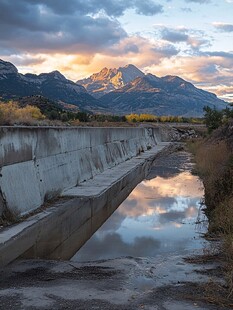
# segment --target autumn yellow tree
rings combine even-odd
[[[10,101],[6,103],[4,102],[0,102],[0,124],[3,125],[7,125],[18,124],[22,123],[23,124],[32,124],[36,122],[34,121],[39,121],[45,119],[45,116],[41,113],[40,109],[34,106],[27,105],[27,106],[22,108],[20,107],[19,106],[17,102]]]
[[[149,114],[135,114],[131,113],[133,114],[126,115],[126,120],[130,122],[139,122],[148,121],[146,122],[150,121],[152,122],[157,120],[157,117],[155,115]]]

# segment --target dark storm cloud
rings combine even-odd
[[[35,50],[37,52],[55,51],[70,52],[84,51],[92,48],[95,52],[107,46],[117,42],[128,35],[125,32],[117,21],[104,17],[94,18],[90,16],[80,15],[78,12],[66,18],[64,16],[58,15],[52,12],[43,12],[40,6],[32,5],[22,1],[18,1],[15,8],[10,2],[0,0],[0,35],[1,47],[5,49],[15,49],[32,52]]]
[[[98,52],[105,48],[119,42],[123,38],[127,37],[127,34],[115,18],[122,15],[129,8],[134,9],[138,14],[149,15],[153,15],[162,12],[162,6],[157,4],[153,1],[148,1],[144,3],[138,0],[131,0],[127,1],[117,0],[112,1],[106,0],[101,1],[97,0],[89,0],[85,1],[77,0],[71,0],[67,1],[59,0],[20,0],[14,1],[0,0],[0,36],[1,50],[10,50],[32,52],[45,52],[54,51],[64,53],[90,51],[90,48],[93,53]],[[130,49],[137,53],[137,46],[131,46]]]

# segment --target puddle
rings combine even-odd
[[[78,262],[91,261],[116,258],[129,256],[136,257],[150,257],[176,255],[174,254],[184,255],[203,247],[204,239],[199,236],[206,230],[205,225],[201,227],[196,224],[197,219],[200,212],[200,203],[203,196],[203,187],[201,182],[198,177],[191,174],[192,165],[188,154],[184,152],[177,155],[169,157],[165,160],[160,160],[152,169],[146,180],[142,181],[132,192],[129,196],[103,225],[75,255],[71,260]]]

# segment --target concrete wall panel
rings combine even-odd
[[[5,207],[12,213],[16,215],[21,216],[38,208],[47,200],[57,196],[64,190],[71,188],[91,178],[107,169],[119,164],[137,155],[155,145],[157,140],[159,140],[158,133],[151,129],[145,128],[83,128],[19,127],[0,127],[0,192],[5,202],[5,206],[0,206],[0,217]]]

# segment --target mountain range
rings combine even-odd
[[[0,60],[0,96],[4,99],[15,99],[27,96],[39,95],[54,101],[65,106],[66,104],[73,105],[80,110],[90,111],[100,113],[112,113],[121,115],[132,113],[148,113],[158,115],[203,116],[203,107],[207,105],[219,109],[226,108],[226,102],[220,99],[214,94],[197,88],[192,84],[176,76],[169,75],[161,78],[151,74],[145,74],[133,65],[112,69],[104,68],[99,72],[92,75],[88,78],[74,82],[65,78],[59,71],[54,71],[50,73],[43,73],[39,75],[31,74],[20,74],[15,66],[9,62]]]
[[[148,113],[158,115],[176,115],[189,117],[194,116],[203,116],[203,107],[206,106],[215,107],[221,109],[226,108],[226,103],[223,101],[217,98],[215,94],[196,88],[194,85],[176,76],[169,75],[161,78],[159,78],[151,74],[148,74],[137,78],[123,87],[104,95],[101,99],[102,103],[108,108],[111,108],[113,112],[117,113],[120,110],[122,114],[137,111],[137,113]]]
[[[55,71],[48,73],[43,73],[39,75],[31,74],[20,74],[15,66],[9,62],[6,62],[0,59],[0,96],[4,99],[10,99],[19,98],[27,96],[37,95],[42,96],[62,104],[71,104],[76,106],[80,109],[89,110],[101,109],[101,103],[90,95],[82,85],[79,85],[72,81],[65,78],[59,71]]]

